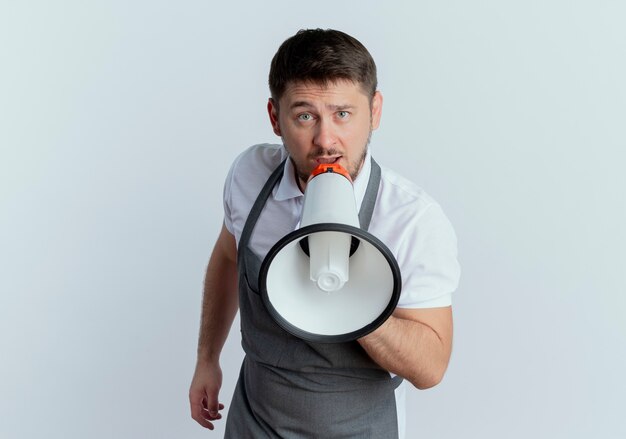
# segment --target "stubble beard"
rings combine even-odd
[[[356,179],[362,167],[366,157],[372,134],[372,130],[370,129],[367,139],[358,160],[354,163],[348,163],[346,169],[351,176],[352,182]],[[338,155],[339,151],[332,149],[326,150],[319,148],[306,157],[307,160],[313,160],[329,156]],[[299,183],[304,183],[305,186],[311,174],[303,172],[294,160],[292,156],[289,157],[294,167],[295,173],[298,179]],[[288,153],[289,151],[289,146],[285,143],[283,138],[283,144]]]

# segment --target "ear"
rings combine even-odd
[[[277,136],[281,136],[280,126],[278,119],[278,106],[276,102],[273,98],[269,98],[267,106],[268,113],[272,127],[273,131]]]
[[[371,106],[371,116],[372,124],[371,129],[376,130],[379,126],[382,113],[383,97],[380,91],[376,91],[372,99]]]

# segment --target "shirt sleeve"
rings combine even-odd
[[[250,210],[260,190],[271,173],[282,159],[282,153],[283,149],[281,145],[263,144],[257,144],[246,149],[235,158],[224,181],[223,192],[224,225],[230,233],[234,236],[238,242]]]
[[[412,224],[403,240],[403,247],[399,253],[399,262],[402,269],[403,282],[402,293],[398,306],[402,308],[424,308],[443,307],[451,305],[451,294],[457,288],[460,276],[460,268],[457,257],[457,238],[451,223],[437,203],[431,203],[422,213],[419,217],[413,219]]]
[[[238,161],[239,160],[235,160],[231,166],[225,180],[223,190],[223,198],[224,220],[224,224],[226,228],[231,234],[235,235],[232,217],[232,185],[234,170]]]

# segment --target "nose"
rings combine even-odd
[[[335,128],[331,121],[321,118],[316,126],[314,135],[313,140],[314,145],[324,149],[334,149],[337,142],[337,137]]]

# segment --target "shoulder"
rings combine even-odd
[[[427,230],[438,230],[453,237],[454,231],[450,222],[439,203],[423,189],[415,183],[392,170],[381,166],[382,173],[380,189],[377,200],[378,218],[385,228],[394,228],[393,234],[397,235],[399,230],[404,230],[405,234],[415,233],[419,230],[422,234]]]
[[[415,219],[415,215],[419,215],[438,203],[425,191],[418,185],[394,171],[381,165],[381,184],[378,201],[387,211],[394,211],[398,209],[404,212],[405,214],[410,213]]]
[[[223,193],[225,221],[227,229],[239,240],[247,216],[259,192],[272,172],[284,159],[287,155],[285,150],[281,145],[267,144],[258,144],[247,148],[233,161],[225,181]]]
[[[287,155],[285,150],[282,145],[265,143],[251,146],[246,149],[235,159],[231,168],[231,172],[240,172],[244,174],[252,173],[266,175],[274,170],[284,159]]]
[[[275,168],[287,157],[287,153],[282,145],[272,144],[258,144],[247,148],[234,160],[227,177],[226,185],[230,188],[257,188],[261,187]]]

